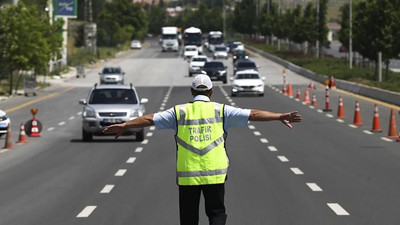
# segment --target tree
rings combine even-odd
[[[369,59],[376,62],[378,52],[382,52],[382,59],[386,65],[386,74],[385,79],[388,80],[388,68],[390,59],[398,57],[400,50],[400,25],[398,21],[400,20],[400,14],[399,10],[400,4],[400,0],[370,0],[355,4],[355,16],[353,25],[354,43],[354,49],[360,53],[360,54]]]
[[[21,2],[17,5],[13,5],[8,9],[0,11],[0,34],[0,43],[4,43],[0,47],[0,65],[9,75],[9,94],[12,94],[13,86],[13,72],[19,70],[29,70],[46,68],[47,64],[54,55],[59,55],[62,41],[61,34],[55,31],[63,24],[57,23],[50,25],[48,17],[39,12],[35,6],[27,7]]]
[[[257,19],[256,14],[256,5],[253,0],[242,0],[241,2],[236,5],[234,12],[233,28],[237,31],[244,34],[254,34],[256,30]]]

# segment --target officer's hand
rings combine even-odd
[[[298,112],[296,111],[292,111],[294,112],[285,113],[280,116],[280,121],[291,129],[293,128],[291,124],[292,123],[301,122],[302,118],[302,116],[298,114]]]
[[[115,134],[115,138],[117,138],[123,134],[124,128],[125,127],[124,124],[113,124],[115,125],[111,125],[105,128],[103,131],[104,134]]]

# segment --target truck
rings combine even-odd
[[[178,28],[176,27],[170,26],[168,27],[162,27],[161,36],[161,44],[162,50],[163,52],[168,51],[175,51],[177,52],[179,48],[178,35]]]

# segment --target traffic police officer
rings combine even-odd
[[[103,130],[105,134],[115,134],[116,139],[128,128],[138,128],[155,125],[157,129],[174,129],[177,149],[177,183],[179,187],[179,197],[180,219],[181,225],[197,225],[199,218],[199,204],[201,192],[204,194],[206,212],[210,225],[225,225],[227,217],[224,204],[225,183],[227,175],[229,162],[225,148],[225,140],[230,127],[245,127],[248,121],[266,121],[279,120],[288,127],[292,128],[291,122],[299,122],[303,119],[296,111],[287,113],[277,113],[253,109],[243,109],[209,101],[213,91],[209,76],[200,74],[193,79],[191,90],[194,99],[189,103],[178,105],[167,110],[153,114],[148,114],[122,124],[111,125]]]

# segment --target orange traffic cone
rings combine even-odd
[[[20,129],[19,140],[15,143],[26,143],[28,142],[26,138],[26,135],[24,125],[25,124],[21,123]]]
[[[360,108],[359,103],[356,99],[355,111],[354,116],[353,125],[362,125],[361,116]]]
[[[316,95],[314,94],[313,93],[311,105],[313,106],[317,106],[317,104]]]
[[[304,97],[303,104],[309,104],[310,103],[309,94],[308,88],[306,88],[305,95]]]
[[[292,86],[290,82],[288,86],[287,94],[289,97],[293,97],[293,95]]]
[[[300,100],[301,98],[301,96],[300,89],[297,89],[296,99]]]
[[[41,137],[40,132],[39,134],[39,129],[37,121],[35,116],[33,116],[32,125],[31,130],[30,137]]]
[[[380,126],[380,122],[378,106],[379,105],[375,104],[374,109],[374,113],[372,129],[371,131],[374,132],[382,132],[382,130]]]
[[[313,82],[312,81],[309,85],[309,88],[313,90],[316,90],[316,88]]]
[[[330,88],[334,89],[335,87],[336,89],[335,81],[333,76],[330,76],[330,86],[329,84]]]
[[[342,96],[339,96],[339,105],[338,107],[337,118],[345,118],[344,109]]]
[[[391,109],[390,120],[388,136],[388,138],[397,138],[399,137],[397,133],[396,122],[395,113],[394,115],[394,111],[395,110]]]
[[[13,146],[11,139],[11,123],[9,123],[7,130],[6,136],[4,149],[11,149]]]

